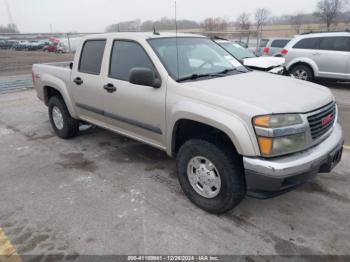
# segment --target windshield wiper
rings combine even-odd
[[[211,77],[223,77],[229,73],[235,71],[236,71],[244,73],[248,71],[244,70],[241,70],[238,68],[233,68],[229,69],[226,69],[222,71],[216,73],[204,74],[193,74],[189,76],[181,78],[178,79],[177,82],[181,82],[189,80],[195,80],[200,78]]]
[[[201,78],[208,77],[212,76],[209,74],[192,74],[192,75],[185,77],[180,78],[176,81],[179,82],[181,82],[189,80],[195,80]]]

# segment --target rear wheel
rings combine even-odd
[[[292,68],[291,73],[294,78],[306,81],[313,81],[314,79],[313,72],[311,68],[309,66],[305,65],[296,65],[296,66]]]
[[[71,116],[63,100],[60,96],[52,96],[49,101],[49,115],[51,124],[53,129],[57,136],[61,138],[66,139],[74,137],[78,134],[79,130],[79,121],[71,117]]]
[[[196,205],[209,213],[218,214],[222,214],[228,212],[240,203],[246,195],[246,189],[241,157],[223,144],[219,142],[212,142],[201,139],[191,139],[182,145],[177,155],[177,165],[179,182],[186,196]]]

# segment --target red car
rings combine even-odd
[[[43,51],[48,52],[57,52],[57,48],[58,44],[56,43],[52,43],[52,44],[44,46],[43,49]]]

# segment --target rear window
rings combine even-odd
[[[295,44],[293,48],[296,49],[319,49],[320,38],[306,38],[301,40],[296,44]]]
[[[282,39],[278,40],[274,40],[271,45],[271,47],[279,48],[283,48],[288,44],[290,40]]]
[[[84,43],[84,45],[81,54],[80,60],[79,67],[78,71],[84,73],[99,75],[100,74],[103,57],[105,47],[106,43],[106,40],[89,40]]]
[[[260,42],[259,47],[266,47],[269,41],[268,39],[261,39]]]
[[[349,51],[349,38],[347,37],[324,37],[326,38],[322,38],[320,42],[320,50],[339,51]]]

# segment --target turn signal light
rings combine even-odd
[[[261,153],[266,156],[270,155],[272,152],[273,139],[271,138],[262,137],[258,137],[258,140]]]

